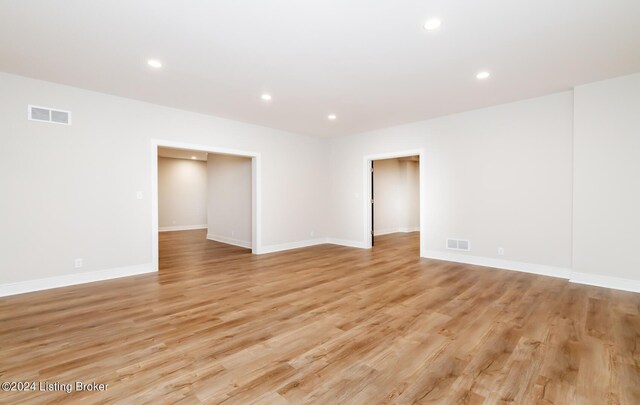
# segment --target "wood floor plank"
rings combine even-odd
[[[375,249],[367,250],[327,245],[257,256],[243,249],[205,239],[205,230],[160,233],[160,269],[159,273],[0,298],[0,376],[3,381],[95,382],[109,385],[103,392],[0,392],[0,403],[239,404],[396,404],[409,403],[476,404],[640,404],[640,294],[577,285],[555,278],[419,258],[418,233],[377,236]]]

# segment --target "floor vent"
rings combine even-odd
[[[71,112],[69,111],[60,110],[30,105],[28,107],[28,119],[34,121],[47,122],[51,123],[67,125],[71,125]]]
[[[446,245],[447,249],[466,251],[470,251],[470,242],[467,240],[456,239],[448,238],[446,242]]]

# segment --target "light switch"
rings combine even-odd
[[[136,194],[137,199],[139,199],[139,200],[143,199],[143,193],[142,191],[138,191]]]

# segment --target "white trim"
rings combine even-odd
[[[572,272],[570,282],[575,283],[613,289],[633,292],[640,293],[640,280],[636,280],[600,275],[595,275],[577,272]]]
[[[251,249],[251,242],[249,241],[244,241],[228,237],[220,236],[219,235],[207,234],[206,239],[227,244],[241,247]]]
[[[566,279],[571,283],[575,283],[619,290],[640,293],[640,281],[636,280],[592,274],[573,272],[569,269],[529,263],[434,251],[426,251],[426,258],[481,266],[529,273]],[[0,285],[0,297],[8,296],[75,285],[138,275],[155,272],[153,263],[137,265],[89,272],[68,274],[53,277],[6,284]],[[331,244],[364,249],[368,249],[365,243],[360,241],[353,241],[330,238],[317,239],[267,246],[259,254],[271,253],[323,244]],[[249,242],[242,242],[246,248]],[[211,238],[207,234],[207,239],[216,240]]]
[[[256,153],[252,158],[252,242],[252,253],[256,254],[262,246],[261,238],[262,232],[262,205],[261,184],[262,180],[261,176],[261,158],[259,153]]]
[[[270,253],[318,245],[323,244],[330,244],[343,246],[362,249],[370,249],[371,247],[367,247],[364,242],[360,241],[347,240],[332,238],[318,238],[314,239],[287,243],[263,247],[259,254]]]
[[[364,248],[371,248],[372,240],[371,217],[371,161],[412,156],[419,156],[419,189],[420,200],[419,204],[420,216],[420,256],[425,258],[426,250],[426,239],[424,235],[424,230],[426,230],[426,156],[424,148],[386,153],[366,155],[363,158],[364,165],[363,180],[363,192],[362,192],[364,208],[363,217],[363,232]]]
[[[257,254],[262,254],[278,252],[288,250],[301,248],[313,246],[327,243],[327,238],[319,238],[317,239],[306,240],[300,241],[287,243],[275,245],[263,246]]]
[[[371,249],[371,246],[366,246],[365,242],[361,241],[355,241],[347,240],[332,238],[327,238],[326,243],[331,244],[349,247],[364,249]]]
[[[154,272],[152,263],[145,264],[81,273],[68,274],[52,277],[25,281],[0,285],[0,297],[50,289],[100,281],[149,273]]]
[[[412,227],[410,228],[406,227],[386,228],[388,229],[376,230],[374,232],[374,236],[378,236],[390,234],[395,233],[404,233],[417,232],[421,231],[419,226],[417,227]]]
[[[204,225],[194,225],[178,226],[160,227],[158,231],[161,232],[182,231],[188,230],[192,230],[207,229],[208,225],[206,224],[202,224]]]
[[[569,279],[571,275],[571,269],[530,263],[475,256],[447,252],[433,251],[426,251],[425,258],[441,260],[475,265],[500,269],[510,270],[561,278],[565,279]]]
[[[572,283],[581,284],[632,292],[640,293],[640,280],[629,279],[599,275],[576,272],[571,269],[523,262],[513,261],[445,252],[433,251],[426,251],[426,258],[481,266],[485,267],[509,270],[529,273],[565,279]]]
[[[262,200],[261,189],[261,155],[257,152],[238,150],[208,145],[194,144],[164,140],[152,139],[150,143],[151,179],[152,221],[152,263],[153,267],[157,272],[159,263],[158,224],[158,166],[157,161],[158,151],[158,147],[166,147],[199,151],[247,157],[252,158],[252,240],[251,244],[252,252],[256,254],[261,251]]]

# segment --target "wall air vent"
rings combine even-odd
[[[446,245],[447,249],[466,251],[470,251],[470,243],[468,240],[456,239],[448,238],[446,241]]]
[[[47,122],[51,123],[67,125],[71,125],[71,112],[69,111],[60,110],[44,107],[29,105],[28,108],[28,119],[34,121]]]

